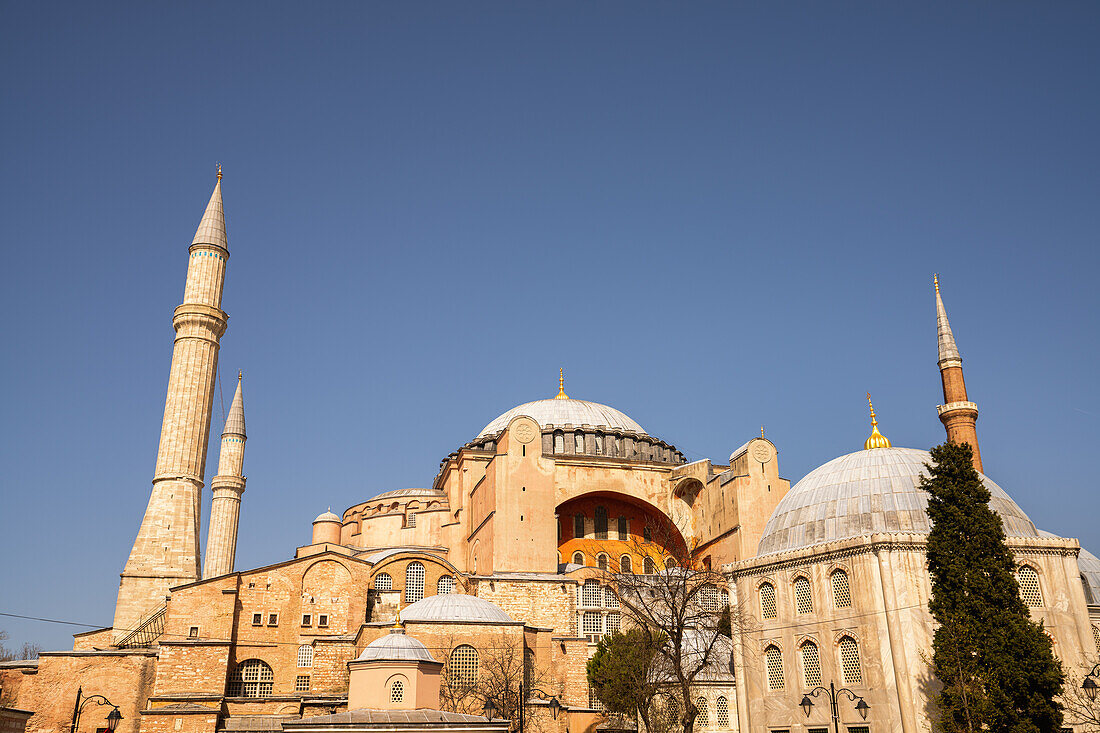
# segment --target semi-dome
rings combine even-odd
[[[375,640],[368,644],[359,657],[357,661],[374,661],[437,662],[423,643],[406,635],[403,629],[395,628],[388,634]]]
[[[609,406],[594,402],[567,398],[554,398],[533,401],[519,405],[502,414],[488,424],[478,435],[478,439],[499,433],[506,428],[510,421],[517,416],[523,415],[533,418],[541,427],[570,425],[575,426],[588,425],[613,430],[646,434],[645,430],[634,420],[622,412]]]
[[[406,607],[401,613],[402,620],[406,622],[462,622],[485,623],[514,623],[513,619],[499,606],[489,601],[474,596],[453,593],[426,597]]]
[[[815,469],[797,483],[779,503],[765,527],[758,548],[758,554],[764,555],[782,552],[842,539],[877,533],[928,533],[932,527],[927,512],[928,494],[919,487],[920,478],[928,473],[924,465],[933,461],[928,451],[905,448],[874,448],[841,456]],[[990,505],[1001,517],[1006,535],[1010,537],[1038,537],[1039,533],[1034,524],[1005,491],[987,477],[981,478],[991,495]]]

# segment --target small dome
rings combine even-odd
[[[514,623],[513,619],[501,608],[492,602],[474,596],[451,593],[441,595],[429,596],[406,607],[401,613],[402,620],[406,622],[457,622],[494,623]]]
[[[327,511],[319,516],[314,520],[314,523],[323,522],[341,522],[341,518],[337,515],[331,511]]]
[[[795,485],[779,503],[765,527],[758,548],[758,555],[773,554],[847,538],[878,533],[906,533],[927,534],[932,527],[927,512],[928,494],[919,487],[920,478],[927,474],[924,464],[933,462],[930,453],[922,450],[890,447],[859,451],[836,458],[811,472]],[[991,494],[990,505],[1001,517],[1006,535],[1012,537],[1038,537],[1039,533],[1032,522],[1003,489],[983,475],[983,483]]]
[[[613,430],[646,434],[646,432],[638,423],[617,409],[599,403],[567,398],[553,398],[528,402],[515,407],[494,419],[480,432],[475,440],[498,433],[504,430],[514,417],[523,415],[533,418],[541,427],[570,425],[575,426],[587,425]]]
[[[437,662],[423,643],[406,635],[403,629],[392,629],[390,633],[368,644],[359,657],[357,661],[374,661]]]

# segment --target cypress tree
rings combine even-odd
[[[942,687],[935,700],[940,712],[939,728],[945,733],[970,733],[981,730],[996,733],[1050,733],[1060,729],[1063,717],[1060,704],[1054,699],[1061,691],[1064,675],[1041,623],[1033,622],[1018,590],[1015,560],[1006,543],[1001,519],[989,506],[990,495],[973,466],[971,446],[946,443],[931,450],[933,463],[927,466],[930,476],[922,479],[921,487],[929,493],[928,514],[934,525],[928,539],[927,560],[933,588],[928,608],[938,625],[933,642],[932,668]]]

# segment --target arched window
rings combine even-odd
[[[479,659],[477,651],[471,645],[461,645],[454,648],[449,657],[449,670],[448,681],[452,689],[467,687],[477,682],[479,670]]]
[[[573,523],[574,525],[573,534],[574,538],[583,538],[585,535],[585,523],[583,514],[575,514]]]
[[[842,676],[845,684],[862,684],[862,678],[858,647],[856,641],[850,637],[846,636],[840,640],[839,646],[841,662]]]
[[[314,654],[314,648],[310,645],[307,644],[299,646],[297,658],[297,666],[300,668],[307,668],[313,666]]]
[[[394,679],[390,686],[390,695],[391,703],[399,703],[404,701],[404,682],[400,679]]]
[[[695,723],[696,728],[701,730],[709,728],[708,713],[708,706],[706,698],[700,697],[695,700],[695,705],[697,712]]]
[[[604,606],[607,608],[612,608],[616,609],[620,607],[620,603],[619,598],[612,586],[609,585],[604,587]]]
[[[762,617],[765,619],[776,619],[777,615],[776,592],[773,584],[766,582],[760,585],[759,592]]]
[[[453,576],[447,575],[442,575],[437,582],[437,595],[452,594],[455,590],[455,580]]]
[[[811,595],[811,588],[809,580],[805,576],[800,576],[793,582],[797,614],[806,614],[813,612],[813,605]]]
[[[626,517],[622,515],[620,515],[617,520],[617,539],[625,541],[629,539],[629,532],[628,521]]]
[[[392,590],[392,577],[387,573],[383,572],[375,576],[374,581],[374,586],[376,590],[383,591],[387,591]]]
[[[665,569],[672,569],[678,567],[678,563],[675,558],[669,557],[665,559]]]
[[[608,518],[607,509],[602,506],[596,506],[594,514],[595,538],[602,540],[608,539]]]
[[[576,454],[585,454],[584,440],[584,436],[582,432],[576,431],[574,438],[574,445]]]
[[[598,568],[602,571],[607,571],[609,568],[609,556],[605,553],[601,553],[597,555],[597,564]]]
[[[812,688],[822,684],[821,668],[819,650],[816,644],[811,641],[806,641],[800,646],[800,650],[805,687]]]
[[[1017,575],[1021,596],[1027,606],[1034,607],[1039,607],[1043,605],[1042,597],[1038,575],[1034,569],[1026,565],[1019,568]]]
[[[604,445],[603,444],[604,438],[602,434],[597,432],[594,437],[595,439],[595,455],[603,455],[604,451]]]
[[[573,554],[572,563],[578,565],[584,565],[585,561],[583,553],[578,551]]]
[[[654,561],[651,557],[647,556],[643,560],[643,574],[650,575],[655,574],[656,570]]]
[[[785,686],[782,657],[779,648],[775,646],[768,646],[765,652],[767,679],[768,688],[773,691],[784,690]]]
[[[594,579],[587,579],[582,586],[581,605],[588,607],[600,607],[602,604],[602,588]]]
[[[561,431],[554,431],[553,436],[553,452],[556,454],[564,453],[564,433]]]
[[[717,587],[708,583],[700,589],[700,599],[701,605],[704,611],[715,613],[720,611],[719,596]]]
[[[422,563],[418,561],[413,561],[408,564],[406,568],[405,581],[405,599],[406,603],[414,603],[424,598],[425,582],[425,569]]]
[[[1092,627],[1092,632],[1096,648],[1099,655],[1100,653],[1100,626],[1094,624]]]
[[[620,558],[620,572],[624,574],[632,574],[632,558],[628,555],[622,555]]]
[[[533,685],[535,668],[535,654],[531,648],[525,646],[524,653],[524,686],[529,691],[534,689]]]
[[[852,607],[848,575],[843,569],[837,569],[830,576],[834,605],[837,608],[845,608]]]
[[[727,698],[723,696],[718,696],[716,703],[716,721],[718,729],[729,729],[729,707]]]
[[[250,659],[239,663],[229,677],[228,682],[227,696],[256,698],[272,695],[274,675],[271,667],[260,659]]]

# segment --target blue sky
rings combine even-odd
[[[1100,199],[1099,5],[1092,3],[571,3],[80,4],[7,2],[0,6],[0,217],[3,222],[2,361],[0,611],[98,624],[111,621],[118,578],[148,499],[172,344],[171,313],[182,297],[187,249],[222,161],[231,257],[224,306],[232,318],[220,352],[227,407],[236,370],[243,368],[249,436],[237,566],[280,562],[309,539],[310,520],[388,489],[429,485],[441,459],[514,404],[553,395],[561,365],[570,395],[614,405],[694,458],[722,459],[764,425],[779,449],[781,473],[794,481],[832,457],[860,448],[869,430],[864,392],[872,392],[883,432],[897,445],[925,448],[943,441],[931,277],[938,271],[975,402],[985,469],[1041,526],[1100,550],[1095,453],[1100,437],[1096,284]],[[65,649],[73,628],[0,617],[13,638]],[[224,418],[216,399],[214,436]]]

